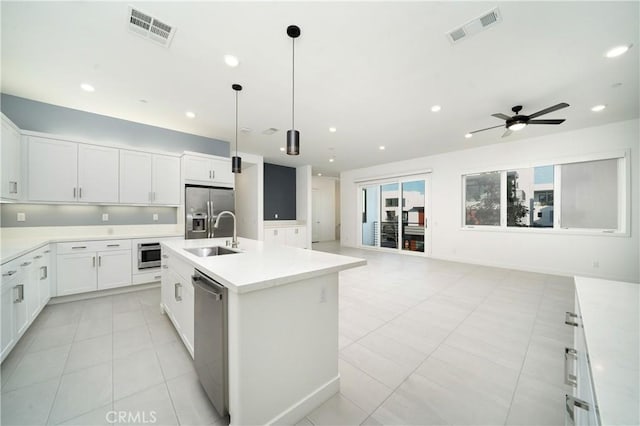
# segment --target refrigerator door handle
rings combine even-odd
[[[206,201],[207,211],[206,228],[207,234],[207,238],[210,238],[210,201]]]

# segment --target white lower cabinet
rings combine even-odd
[[[1,316],[0,355],[0,360],[4,359],[40,312],[49,301],[50,291],[50,282],[48,278],[49,248],[45,247],[26,254],[2,265],[2,279],[0,293]]]
[[[193,270],[193,267],[187,263],[177,259],[169,254],[163,253],[162,258],[162,269],[161,298],[164,309],[193,358],[194,342],[194,289],[191,280],[191,273],[185,273]]]
[[[264,241],[270,243],[285,245],[300,248],[306,248],[307,244],[306,226],[297,225],[285,226],[270,226],[264,228]]]
[[[64,243],[58,243],[57,270],[57,296],[60,296],[130,285],[132,268],[131,261],[131,240],[111,240],[109,241],[99,241]]]

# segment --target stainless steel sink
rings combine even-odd
[[[185,249],[188,252],[197,256],[202,257],[216,256],[220,255],[235,254],[239,252],[220,246],[211,246],[209,247],[205,247]]]

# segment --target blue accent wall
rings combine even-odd
[[[116,142],[144,149],[162,150],[173,152],[191,151],[220,156],[229,157],[230,151],[229,142],[138,123],[83,111],[40,102],[2,93],[0,97],[0,110],[22,130],[27,130],[79,138],[98,143]]]
[[[264,220],[296,220],[296,169],[292,168],[268,163],[264,163]]]

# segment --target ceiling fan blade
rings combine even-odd
[[[502,136],[503,138],[506,137],[510,136],[513,132],[513,131],[509,129],[508,128]]]
[[[478,130],[470,132],[468,133],[473,134],[487,130],[493,129],[501,127],[505,127],[504,126],[503,124],[495,126],[494,126]]]
[[[537,120],[530,120],[526,123],[529,124],[551,124],[555,125],[563,123],[566,119],[539,119]]]
[[[559,103],[559,104],[552,106],[537,112],[528,116],[530,117],[528,118],[532,119],[540,116],[546,114],[556,111],[560,109],[568,107],[570,105],[566,103]]]
[[[492,116],[500,119],[507,120],[511,119],[511,117],[505,114],[499,113],[493,113]]]

